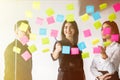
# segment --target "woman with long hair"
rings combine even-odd
[[[61,36],[62,40],[58,41],[55,43],[53,51],[51,55],[54,61],[55,60],[59,59],[59,67],[58,71],[59,71],[58,75],[58,79],[56,80],[85,80],[85,77],[83,67],[83,61],[81,55],[82,51],[78,50],[78,54],[76,54],[72,55],[72,51],[71,50],[72,48],[76,48],[78,49],[77,45],[79,32],[77,24],[75,21],[69,22],[65,21],[63,24],[61,32]],[[67,52],[67,54],[62,50],[63,48],[63,46],[69,46],[70,50],[69,48],[70,52],[69,50],[70,53],[68,54]]]
[[[110,22],[112,21],[105,21],[102,26],[101,32],[102,36],[103,42],[108,42],[109,44],[103,47],[102,46],[98,46],[101,48],[101,52],[100,54],[95,56],[92,62],[91,67],[91,71],[95,77],[99,80],[119,80],[118,72],[120,60],[120,37],[119,30],[117,25],[114,21]],[[116,36],[116,38],[113,38],[113,36]]]

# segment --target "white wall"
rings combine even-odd
[[[60,31],[62,23],[59,23],[57,22],[53,24],[48,25],[46,21],[41,25],[39,25],[35,23],[36,17],[40,17],[44,19],[44,21],[47,17],[46,13],[45,15],[45,10],[50,7],[51,8],[53,8],[55,12],[54,17],[58,14],[62,14],[64,15],[73,13],[78,24],[79,28],[79,42],[82,41],[83,41],[87,44],[87,48],[83,51],[88,51],[90,54],[90,58],[84,59],[84,67],[86,78],[88,80],[94,80],[94,78],[90,71],[90,67],[92,59],[94,55],[92,51],[92,46],[91,42],[94,38],[98,38],[101,39],[100,30],[96,30],[93,26],[94,21],[92,17],[86,22],[82,22],[79,16],[79,13],[78,0],[40,0],[41,6],[40,5],[40,10],[34,10],[32,7],[32,2],[36,0],[8,0],[5,1],[0,1],[0,23],[0,80],[3,80],[4,72],[4,51],[7,45],[13,40],[14,40],[15,36],[13,31],[13,27],[14,25],[18,20],[25,19],[29,20],[30,24],[32,28],[32,32],[36,34],[37,36],[37,40],[29,42],[31,43],[29,44],[34,44],[36,45],[38,50],[34,53],[33,54],[33,71],[32,69],[33,80],[56,80],[57,76],[58,61],[55,62],[51,60],[50,53],[52,52],[52,48],[55,41],[54,38],[50,37],[50,33],[49,35],[51,29],[55,29],[59,30],[59,34],[58,39],[60,39]],[[44,37],[39,35],[38,30],[42,27],[48,28],[47,29],[47,38],[48,36],[50,40],[50,44],[45,46],[41,45],[41,37]],[[111,7],[108,8],[100,12],[101,16],[101,17],[100,21],[103,22],[106,20],[108,20],[108,16],[109,14],[114,12],[113,8]],[[84,38],[82,31],[86,29],[90,29],[92,32],[92,36],[87,38]],[[75,7],[75,10],[73,11],[67,11],[65,6],[70,3],[73,3]],[[31,10],[33,14],[33,17],[31,18],[26,18],[25,15],[25,11],[27,10]],[[117,15],[117,19],[115,20],[117,23],[120,30],[120,12],[116,12],[118,13],[114,13]],[[42,53],[41,50],[46,47],[50,48],[50,52],[46,53]]]

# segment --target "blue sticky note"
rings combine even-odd
[[[62,46],[62,53],[65,54],[70,54],[70,46]]]
[[[46,35],[47,34],[47,30],[44,28],[40,28],[39,30],[39,34],[42,35]]]
[[[90,5],[86,6],[86,13],[94,13],[94,6]]]
[[[101,18],[101,17],[99,12],[96,12],[92,14],[93,17],[95,21]]]
[[[58,14],[56,17],[56,21],[58,22],[62,22],[64,19],[64,15]]]
[[[77,44],[78,48],[81,50],[85,49],[86,47],[86,46],[85,42],[81,42]]]

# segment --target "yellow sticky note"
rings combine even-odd
[[[30,11],[26,11],[25,13],[26,17],[31,18],[32,18],[32,12]]]
[[[35,52],[36,50],[37,52],[37,48],[34,44],[28,47],[28,48],[31,53]]]
[[[86,21],[89,19],[89,16],[86,12],[85,14],[81,16],[81,20],[85,22]]]
[[[88,58],[90,57],[89,52],[84,52],[83,51],[82,56],[83,59]]]
[[[102,25],[100,21],[96,21],[94,24],[94,27],[97,29],[101,28]]]
[[[67,10],[74,10],[74,4],[67,4],[66,7]]]
[[[48,8],[46,11],[46,13],[48,16],[52,16],[54,14],[54,10],[52,8]]]
[[[74,21],[74,15],[73,14],[70,14],[66,15],[66,18],[67,22],[71,22]]]
[[[109,46],[111,43],[111,41],[107,41],[102,44],[105,46]]]
[[[99,43],[99,39],[95,39],[93,40],[92,41],[92,45],[97,45],[95,44]]]
[[[116,14],[115,13],[111,13],[108,17],[109,20],[112,21],[116,19]]]
[[[20,54],[21,50],[19,47],[14,46],[13,48],[13,52]]]
[[[42,50],[43,53],[51,51],[47,48]]]
[[[31,33],[30,36],[30,40],[36,40],[36,34]]]
[[[46,38],[42,38],[42,43],[43,45],[48,44],[49,44],[49,38],[47,36]]]
[[[107,7],[107,3],[103,3],[99,5],[100,10],[102,10],[106,8]]]
[[[21,23],[20,28],[19,26],[19,30],[26,32],[26,31],[28,28],[28,24],[24,23]]]
[[[33,8],[36,9],[40,9],[40,2],[38,1],[34,1],[32,5]]]

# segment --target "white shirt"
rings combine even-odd
[[[90,68],[92,73],[95,77],[102,75],[102,73],[97,71],[108,71],[110,73],[115,73],[113,72],[118,71],[118,69],[120,61],[120,45],[118,43],[114,42],[112,42],[106,49],[106,53],[108,56],[108,58],[107,59],[103,59],[100,54],[96,55],[95,55]]]

